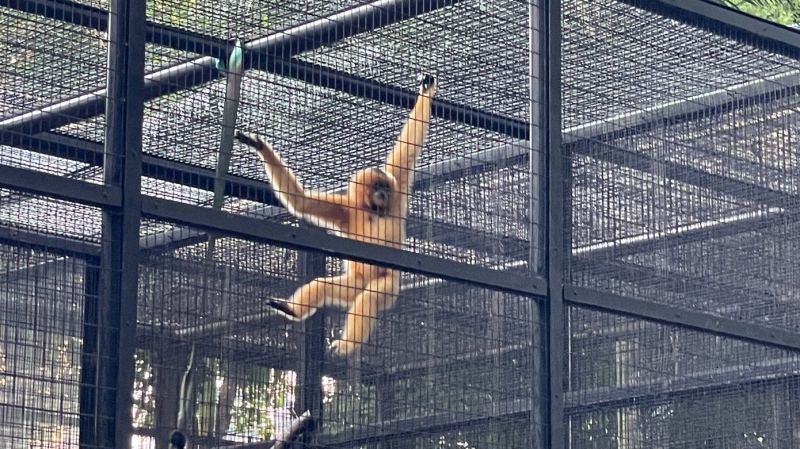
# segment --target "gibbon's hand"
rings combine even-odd
[[[430,96],[434,96],[437,86],[437,81],[435,77],[428,74],[421,73],[417,76],[417,80],[420,86],[420,90],[419,93],[423,95]]]
[[[235,139],[251,148],[252,149],[257,152],[260,152],[266,145],[261,139],[257,137],[253,137],[244,133],[238,130],[235,135]]]

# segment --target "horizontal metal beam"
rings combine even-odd
[[[51,235],[25,229],[2,225],[0,225],[0,243],[12,246],[27,246],[39,249],[52,254],[84,258],[100,256],[100,246],[98,244],[64,236]],[[11,273],[1,273],[4,275],[14,275]]]
[[[95,91],[57,102],[55,104],[16,115],[0,120],[0,132],[8,132],[32,135],[91,118],[104,113],[106,99],[108,94],[106,89],[100,89]],[[174,65],[146,75],[144,83],[144,100],[149,100],[210,81],[221,77],[221,73],[216,66],[216,59],[212,57],[205,57]]]
[[[48,132],[32,136],[9,132],[0,132],[0,144],[12,146],[44,154],[80,162],[99,167],[103,165],[103,144],[84,139]],[[156,156],[143,155],[143,176],[213,192],[214,171],[209,169]],[[259,180],[228,174],[225,179],[225,192],[228,196],[269,204],[279,204],[267,184]]]
[[[444,259],[400,249],[357,241],[328,234],[320,228],[293,226],[151,197],[143,197],[142,215],[149,218],[186,225],[210,232],[224,233],[229,236],[267,243],[289,248],[323,253],[327,255],[376,264],[413,273],[418,273],[453,281],[482,286],[528,296],[544,297],[546,293],[546,282],[540,277],[533,278],[512,273]]]
[[[604,119],[564,129],[562,141],[566,144],[573,144],[583,141],[606,141],[639,133],[657,126],[662,126],[694,120],[707,116],[723,113],[745,105],[779,100],[790,96],[800,91],[800,70],[792,70],[787,72],[729,86],[678,100],[666,102],[642,109],[620,114]]]
[[[709,32],[729,38],[749,46],[754,46],[770,52],[782,54],[791,58],[797,58],[800,47],[800,33],[791,29],[751,15],[746,14],[717,2],[698,0],[620,0],[629,5],[652,12],[685,23],[702,28]]]
[[[787,213],[781,208],[770,208],[706,221],[655,232],[617,239],[613,241],[583,246],[572,250],[572,264],[581,264],[582,259],[592,264],[657,249],[689,244],[695,242],[766,229],[791,219],[796,220],[800,218],[797,213]]]
[[[564,299],[568,304],[615,314],[628,316],[667,325],[672,325],[777,348],[800,352],[800,334],[777,328],[773,328],[754,323],[739,321],[708,313],[635,298],[627,297],[604,291],[570,285],[565,285],[564,290]]]
[[[96,207],[121,207],[121,189],[111,186],[94,184],[61,176],[23,168],[19,168],[0,164],[0,187],[6,188],[38,195],[42,195]]]
[[[416,92],[385,83],[350,74],[346,72],[292,58],[274,58],[265,60],[260,68],[275,74],[302,81],[308,84],[328,88],[360,98],[373,100],[406,109],[412,108],[416,96]],[[435,99],[432,103],[432,116],[509,136],[516,139],[528,140],[529,136],[529,126],[526,121],[488,112],[469,106],[442,99]]]

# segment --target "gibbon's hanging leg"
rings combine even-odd
[[[341,356],[347,355],[367,342],[377,323],[377,317],[378,313],[392,308],[400,292],[400,271],[390,270],[387,275],[373,279],[364,289],[362,293],[357,297],[348,312],[342,334],[338,340],[334,341],[331,345],[332,352]]]
[[[318,278],[297,289],[287,301],[269,301],[268,305],[274,308],[287,318],[293,321],[302,321],[314,314],[318,308],[324,305],[345,306],[353,302],[364,287],[363,276],[355,272],[332,277]]]
[[[406,236],[405,224],[407,215],[408,195],[413,184],[413,171],[428,131],[431,114],[431,99],[436,90],[436,80],[432,76],[424,75],[419,78],[420,88],[418,97],[382,170],[373,168],[361,169],[352,178],[346,194],[335,194],[305,189],[269,144],[261,139],[237,132],[236,139],[255,149],[262,161],[276,196],[292,214],[319,226],[334,230],[349,238],[401,248]],[[343,355],[351,352],[367,341],[375,325],[378,312],[392,307],[399,293],[400,272],[358,262],[345,262],[345,274],[330,278],[319,278],[300,288],[285,302],[270,301],[269,305],[293,320],[304,320],[322,305],[349,305],[350,309],[342,336],[334,345],[335,352]]]

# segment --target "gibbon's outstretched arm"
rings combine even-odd
[[[384,169],[398,181],[401,195],[405,198],[409,193],[414,181],[414,169],[416,161],[428,132],[431,115],[431,100],[436,91],[436,79],[430,75],[420,75],[419,80],[420,84],[419,93],[414,106],[410,112],[407,120],[402,129],[393,149],[388,156]]]
[[[264,163],[265,171],[271,182],[273,191],[289,212],[298,217],[306,219],[319,226],[324,227],[334,226],[337,230],[346,228],[349,216],[347,208],[347,197],[343,195],[311,190],[305,190],[292,171],[286,165],[270,144],[260,138],[247,135],[239,131],[235,136],[237,140],[253,148]]]

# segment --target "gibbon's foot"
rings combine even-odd
[[[265,146],[263,142],[259,138],[255,138],[249,135],[245,134],[238,130],[235,135],[235,139],[244,144],[252,148],[257,151],[258,151]]]
[[[297,317],[291,309],[285,302],[273,301],[268,301],[267,305],[271,307],[288,319],[294,321],[300,321],[299,317]]]
[[[342,357],[346,356],[355,350],[358,346],[357,342],[351,341],[336,340],[330,344],[330,350],[332,354]]]
[[[436,83],[436,78],[430,74],[420,73],[417,78],[418,83],[420,84],[420,88],[422,92],[428,92],[435,87]]]

